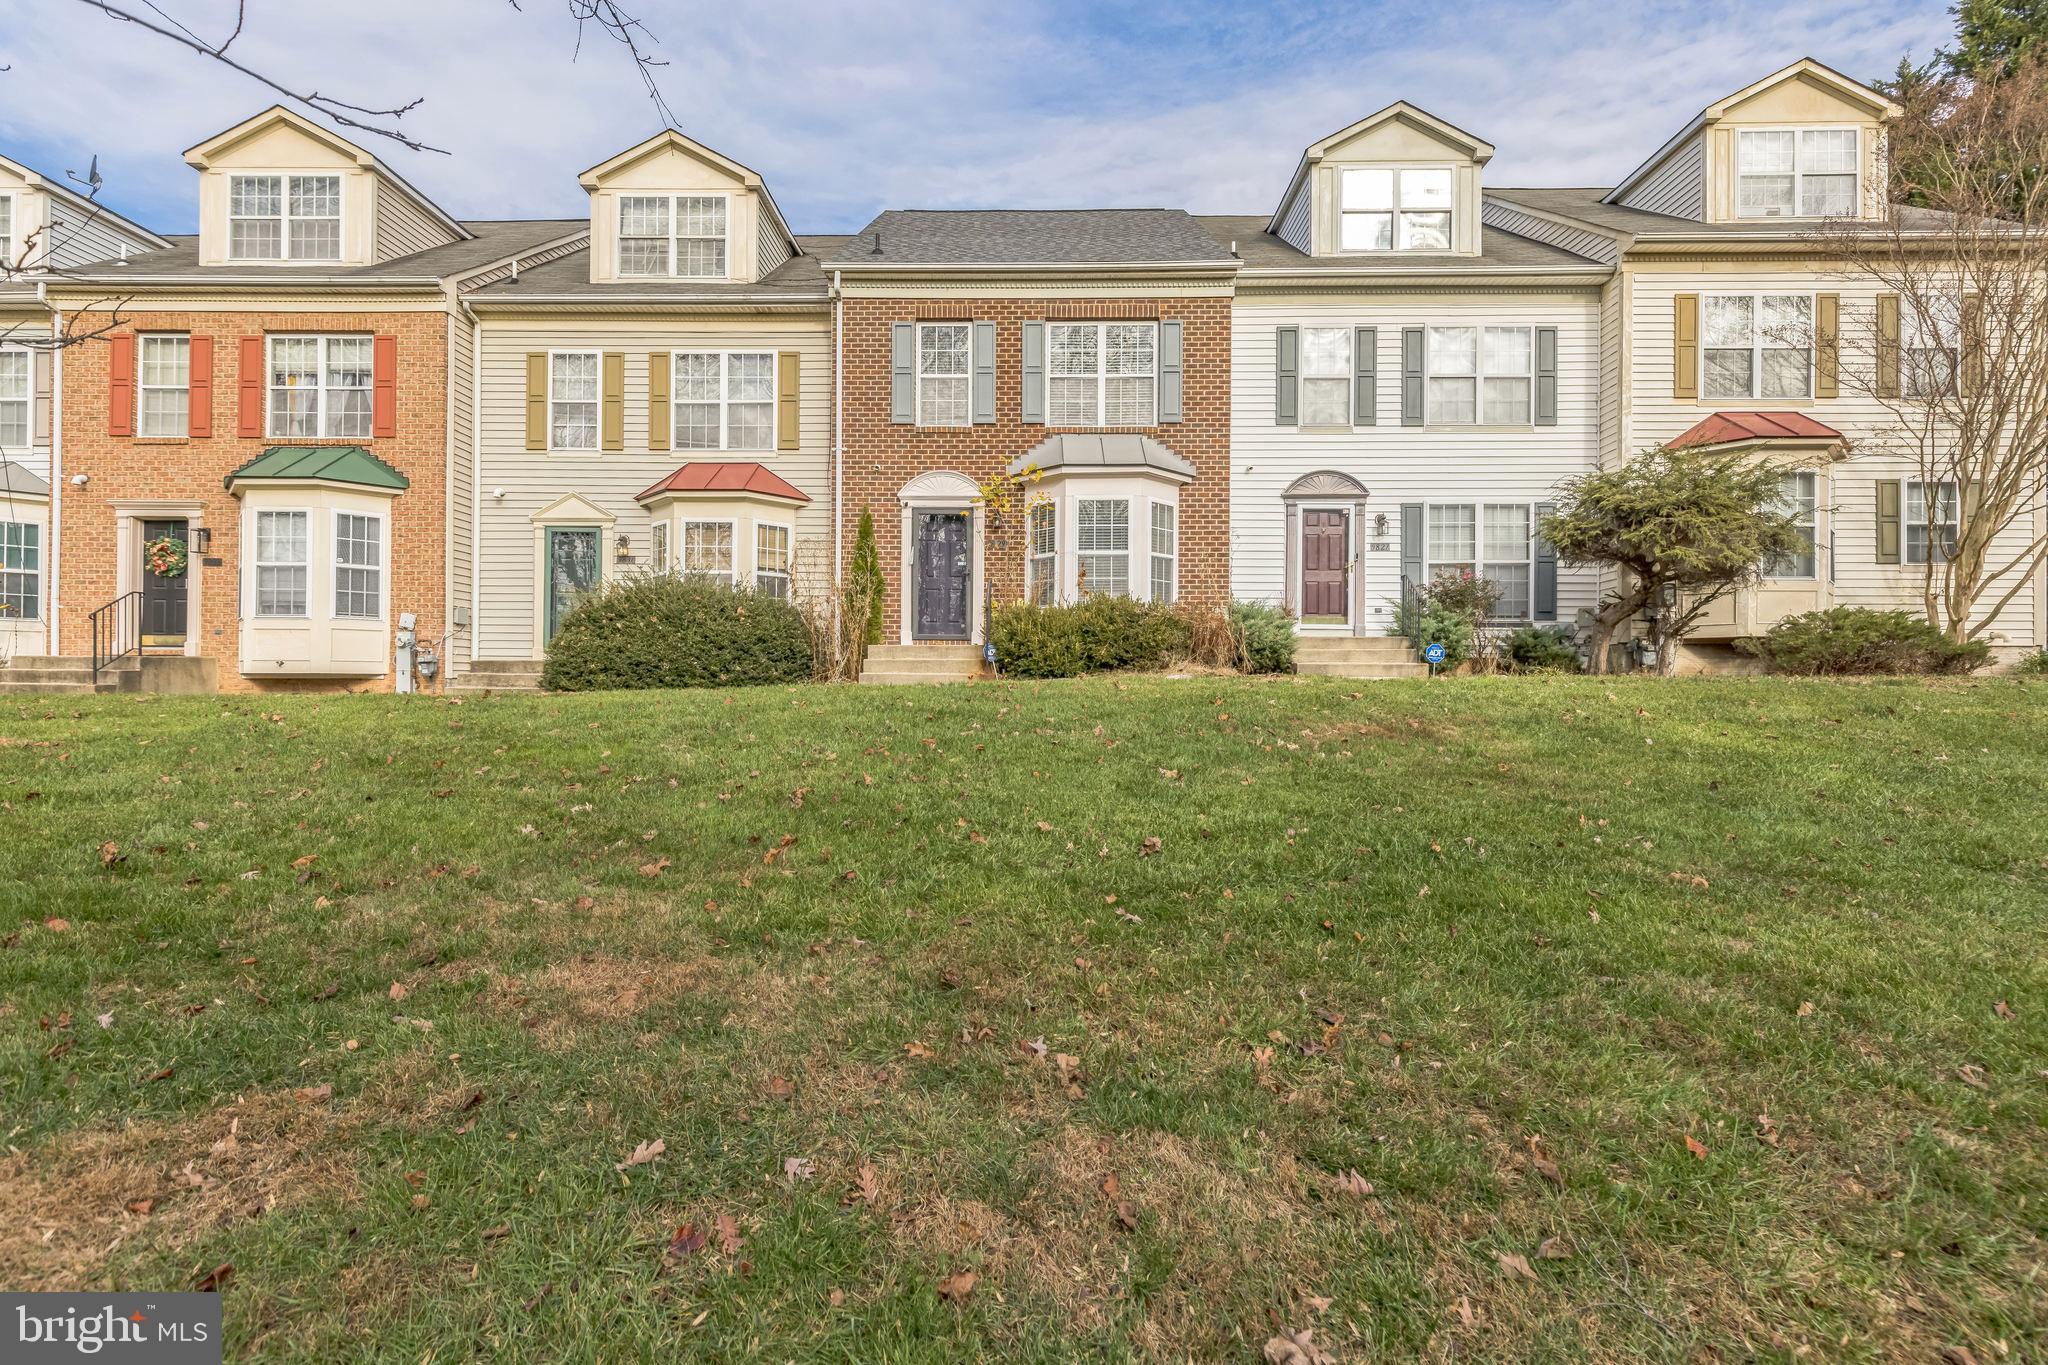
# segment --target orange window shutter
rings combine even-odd
[[[389,438],[396,436],[396,337],[392,335],[378,335],[373,338],[373,438]]]
[[[203,439],[212,437],[213,371],[213,338],[195,335],[189,338],[188,436],[195,439]]]
[[[109,336],[109,393],[108,430],[111,435],[132,436],[135,404],[136,337],[132,332]]]
[[[242,337],[239,344],[238,405],[237,436],[244,438],[261,438],[264,431],[264,337],[259,335]]]

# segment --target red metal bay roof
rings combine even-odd
[[[703,493],[720,492],[757,495],[797,502],[809,502],[809,497],[758,462],[695,461],[684,464],[637,495],[636,501],[645,502],[663,493]]]
[[[1845,439],[1841,433],[1798,412],[1728,411],[1711,414],[1668,443],[1670,448],[1709,446],[1766,440],[1841,441]]]

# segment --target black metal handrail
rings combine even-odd
[[[92,673],[95,683],[103,671],[130,654],[140,654],[140,622],[142,595],[141,590],[133,590],[118,597],[90,614],[92,646]]]

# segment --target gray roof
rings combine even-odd
[[[1600,187],[1531,188],[1487,186],[1485,196],[1576,220],[1592,227],[1644,237],[1679,236],[1781,236],[1811,229],[1811,222],[1762,219],[1710,223],[1602,202],[1610,190]],[[1900,225],[1909,230],[1938,230],[1947,226],[1951,216],[1940,211],[1896,204],[1892,209]]]
[[[198,237],[193,234],[166,235],[170,248],[130,254],[126,261],[112,260],[65,271],[65,276],[97,282],[130,281],[137,282],[198,276],[223,282],[317,280],[323,288],[335,283],[371,285],[439,280],[458,275],[588,228],[587,219],[469,220],[461,224],[473,237],[391,260],[362,266],[316,266],[255,262],[200,266]]]
[[[0,496],[13,495],[48,498],[51,490],[47,480],[20,464],[0,458]]]
[[[827,278],[820,259],[842,248],[851,238],[837,235],[797,237],[806,254],[789,259],[758,282],[666,278],[638,279],[600,283],[591,282],[588,246],[521,272],[516,282],[509,278],[497,280],[468,296],[476,303],[506,303],[524,299],[587,297],[594,299],[624,296],[639,298],[670,296],[678,298],[769,297],[798,301],[821,300],[827,297]]]
[[[1266,230],[1268,216],[1204,215],[1198,220],[1214,238],[1226,246],[1233,241],[1246,269],[1334,269],[1365,273],[1470,272],[1580,268],[1596,273],[1609,267],[1566,250],[1488,226],[1481,227],[1481,250],[1477,256],[1418,255],[1402,252],[1360,253],[1318,257],[1303,252]]]
[[[1011,462],[1007,471],[1014,476],[1035,465],[1044,473],[1081,470],[1147,469],[1189,479],[1196,477],[1196,466],[1157,440],[1136,434],[1065,434],[1053,436]]]
[[[1235,264],[1224,249],[1191,215],[1179,209],[1052,209],[1044,210],[893,210],[882,213],[826,264],[851,268],[911,265],[1010,266],[1100,266],[1174,264],[1228,268]]]

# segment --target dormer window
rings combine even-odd
[[[1358,167],[1343,169],[1341,183],[1341,246],[1344,251],[1449,250],[1452,240],[1453,170],[1449,167]]]
[[[13,196],[0,193],[0,268],[10,268],[16,266],[13,212]]]
[[[1859,199],[1859,136],[1856,128],[1740,130],[1738,134],[1737,216],[1741,218],[1819,218],[1856,216]]]
[[[621,276],[667,276],[720,279],[727,278],[727,198],[722,195],[633,195],[619,197],[618,272]]]
[[[229,256],[230,260],[337,261],[341,258],[341,176],[334,174],[298,175],[231,175],[229,186]]]

